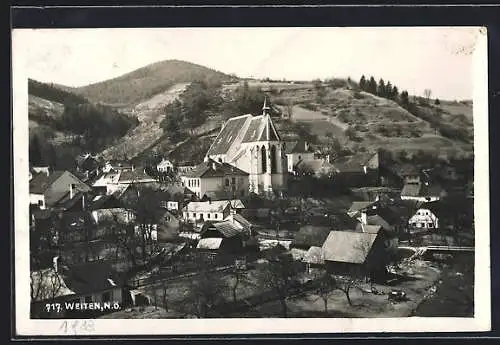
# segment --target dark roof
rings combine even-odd
[[[406,208],[400,207],[396,205],[383,205],[378,203],[370,207],[366,211],[368,217],[378,215],[391,226],[399,224],[403,217],[408,216]]]
[[[40,209],[36,210],[33,210],[32,213],[33,217],[37,220],[45,220],[55,216],[55,214],[53,210],[45,209],[42,210]]]
[[[279,141],[280,139],[275,127],[270,117],[265,115],[260,115],[253,118],[249,126],[242,141],[243,143],[261,141]]]
[[[239,228],[230,221],[220,221],[222,222],[217,222],[209,223],[208,226],[204,227],[203,228],[201,233],[202,237],[204,232],[211,230],[215,230],[220,233],[223,237],[228,238],[230,238],[239,235],[245,231],[245,229],[241,229]]]
[[[331,231],[322,247],[325,261],[330,261],[361,264],[365,262],[377,237],[377,234],[363,232],[341,231]]]
[[[62,223],[65,228],[78,228],[87,227],[95,224],[94,220],[90,212],[83,211],[79,212],[64,212],[62,216]]]
[[[400,164],[396,163],[389,165],[387,168],[394,174],[403,178],[409,176],[416,176],[420,175],[420,170],[414,165],[407,163]]]
[[[286,154],[292,153],[292,152],[295,148],[295,147],[298,143],[298,141],[294,140],[296,141],[285,141],[284,144],[284,148],[283,153]]]
[[[292,246],[303,247],[307,247],[314,246],[321,247],[331,231],[331,227],[327,226],[322,226],[306,225],[301,227],[299,231],[295,234],[295,237],[291,244]]]
[[[32,179],[29,183],[30,193],[37,194],[44,194],[50,186],[67,171],[54,171],[47,176],[45,173],[41,173],[34,175]]]
[[[110,160],[106,162],[108,163],[112,166],[118,168],[132,168],[133,166],[133,164],[129,162],[125,161],[117,160]]]
[[[440,196],[443,191],[442,187],[437,183],[421,183],[420,184],[414,183],[406,183],[403,188],[401,192],[401,196],[418,197],[435,197]]]
[[[358,172],[363,171],[363,167],[378,153],[361,153],[352,156],[342,157],[336,159],[333,163],[336,169],[340,172]]]
[[[120,201],[114,195],[110,194],[108,195],[99,195],[97,196],[93,199],[88,201],[88,209],[93,210],[99,209],[106,205],[106,203],[111,202],[116,204],[114,205],[119,205]]]
[[[376,203],[373,201],[353,201],[348,211],[351,212],[356,212],[361,211]]]
[[[150,182],[157,181],[152,177],[147,175],[142,169],[138,168],[137,169],[131,170],[126,170],[121,172],[120,174],[119,181],[135,181],[139,182],[144,181],[152,181]]]
[[[248,118],[252,116],[253,115],[249,114],[245,115],[231,118],[226,121],[214,142],[208,151],[206,155],[213,155],[224,154],[228,151],[232,144],[234,139],[236,138],[240,131],[244,126]]]
[[[401,196],[404,196],[415,197],[419,196],[421,188],[421,184],[417,183],[406,183],[403,187],[403,188],[401,192]]]
[[[355,228],[359,222],[348,215],[344,213],[336,213],[332,214],[329,214],[330,221],[332,225],[331,226],[333,230],[348,230],[355,229]]]
[[[425,196],[423,197],[430,196],[428,197],[435,196],[440,196],[443,191],[443,188],[439,184],[434,182],[434,183],[423,184],[421,189],[420,192],[420,196]]]
[[[356,229],[357,232],[364,232],[373,234],[377,234],[378,232],[384,228],[384,227],[380,225],[366,224],[362,224],[360,223]]]
[[[213,160],[208,161],[200,164],[190,171],[186,172],[184,176],[188,177],[197,178],[206,177],[204,178],[211,177],[236,176],[248,176],[248,173],[238,168],[227,163],[223,163],[217,162]],[[213,169],[215,164],[215,170]]]
[[[279,135],[269,115],[260,115],[255,117],[250,114],[240,116],[231,118],[227,120],[206,154],[208,156],[226,154],[233,145],[238,142],[242,143],[262,141],[279,141],[280,139]]]
[[[387,230],[391,230],[392,225],[382,217],[380,215],[376,214],[377,215],[368,216],[367,219],[367,226],[377,226],[383,228]],[[368,232],[370,231],[365,231]]]
[[[112,268],[111,264],[104,262],[97,262],[93,263],[88,263],[70,267],[65,276],[65,282],[68,287],[77,294],[82,294],[100,291],[113,288],[114,287],[118,287],[122,285],[122,279],[116,271]]]
[[[292,141],[288,141],[284,143],[285,147],[284,152],[285,154],[296,153],[300,153],[313,152],[311,146],[307,144],[307,142],[303,139],[298,139],[300,140]]]
[[[64,194],[62,198],[53,203],[52,206],[59,208],[65,209],[69,209],[76,205],[78,203],[82,204],[82,198],[84,198],[86,194],[76,190],[72,198],[70,198],[70,193],[68,192]]]

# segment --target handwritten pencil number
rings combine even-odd
[[[61,325],[60,330],[63,334],[67,334],[71,333],[77,335],[75,334],[82,333],[90,333],[94,331],[94,324],[93,320],[87,320],[79,321],[81,320],[76,320],[74,321],[64,321]]]

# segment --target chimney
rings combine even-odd
[[[214,170],[215,172],[216,168],[216,163],[214,162],[212,162],[212,170]]]
[[[367,166],[365,165],[363,166],[364,174],[367,174]]]
[[[304,143],[305,152],[306,151],[307,152],[309,148],[309,145],[307,141]]]
[[[82,196],[82,210],[85,211],[85,202],[86,196],[84,193]]]
[[[69,190],[69,196],[71,200],[73,197],[73,185],[74,184],[70,183]]]
[[[58,272],[58,263],[59,257],[57,256],[53,258],[53,268],[56,273]]]

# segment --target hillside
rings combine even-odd
[[[404,108],[394,101],[365,92],[357,90],[346,82],[322,86],[322,98],[318,99],[318,89],[311,83],[285,82],[272,82],[248,80],[248,87],[255,88],[267,96],[268,102],[282,114],[291,114],[291,121],[275,117],[276,126],[284,138],[297,137],[297,133],[304,133],[320,146],[329,146],[333,137],[338,142],[346,153],[372,151],[382,147],[391,151],[405,151],[409,153],[416,153],[421,150],[446,155],[453,155],[472,151],[472,142],[462,141],[452,136],[444,136],[439,128],[442,124],[471,133],[473,129],[471,120],[472,106],[470,102],[459,103],[443,101],[440,106],[426,105],[415,105],[417,115]],[[177,161],[199,161],[215,136],[206,134],[217,132],[224,118],[221,113],[221,118],[210,116],[205,120],[205,124],[196,130],[193,136],[176,143],[168,139],[168,133],[163,134],[159,129],[155,129],[157,138],[156,142],[149,140],[150,146],[141,152],[142,157],[154,152],[157,155],[168,155]],[[224,84],[222,90],[225,100],[221,107],[230,107],[229,99],[233,98],[243,81],[238,83]],[[153,97],[141,104],[156,103],[157,99]],[[131,148],[140,146],[131,141]],[[428,114],[434,114],[433,118],[427,119]],[[254,114],[261,113],[257,109]],[[467,115],[461,115],[462,110]],[[195,135],[202,135],[201,139]]]
[[[438,151],[443,154],[452,154],[472,151],[473,142],[472,101],[457,102],[443,101],[438,105],[427,104],[420,99],[416,105],[406,109],[394,101],[359,90],[354,86],[346,82],[333,85],[323,84],[319,87],[312,84],[276,83],[261,84],[262,89],[266,89],[272,102],[278,104],[283,113],[290,114],[292,122],[306,125],[312,134],[316,136],[319,144],[327,144],[332,136],[338,140],[340,144],[354,152],[372,150],[383,148],[393,151],[404,150],[411,153],[419,150],[430,151]]]
[[[350,80],[338,79],[306,81],[282,81],[241,79],[192,63],[175,60],[168,60],[149,65],[119,77],[79,88],[68,88],[63,86],[35,84],[30,96],[30,118],[38,131],[50,132],[51,140],[62,142],[68,128],[56,128],[53,121],[67,113],[67,102],[76,103],[78,108],[87,108],[90,103],[98,110],[92,113],[108,112],[107,116],[118,120],[121,115],[137,122],[124,131],[123,125],[113,139],[104,144],[100,141],[96,145],[104,158],[126,158],[140,160],[154,156],[171,156],[179,161],[198,161],[211,141],[226,118],[247,113],[259,114],[265,95],[271,107],[277,127],[284,138],[302,136],[321,147],[341,147],[343,154],[375,150],[379,148],[414,153],[420,150],[437,152],[446,155],[473,151],[472,102],[441,101],[436,104],[426,101],[420,97],[408,97],[405,104],[401,95],[394,97],[379,97],[372,91],[360,88],[358,84]],[[289,115],[290,120],[282,119],[281,115]]]
[[[202,80],[212,83],[218,83],[230,81],[233,78],[228,75],[203,66],[183,61],[175,60],[168,60],[151,64],[131,72],[115,78],[81,87],[72,89],[75,93],[83,96],[93,101],[118,106],[134,106],[139,102],[149,99],[158,94],[164,92],[176,84],[187,83],[197,80]]]
[[[47,84],[32,80],[28,80],[28,107],[30,146],[30,163],[35,164],[47,164],[61,169],[73,167],[76,156],[83,152],[98,152],[110,145],[125,134],[137,124],[137,120],[133,117],[122,113],[111,107],[95,104],[80,96],[52,84]]]

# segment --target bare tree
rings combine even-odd
[[[335,289],[342,291],[344,293],[349,304],[351,306],[353,305],[352,301],[350,297],[350,293],[352,288],[359,285],[362,281],[360,279],[350,275],[336,275],[334,276],[333,276],[335,287]]]
[[[230,287],[232,295],[233,301],[236,302],[237,300],[237,290],[241,283],[249,282],[247,271],[244,270],[235,266],[231,272],[230,273]]]
[[[323,270],[318,271],[314,274],[314,278],[318,280],[319,284],[316,290],[316,292],[323,301],[325,314],[329,313],[328,312],[328,301],[330,297],[335,291],[335,281],[331,275],[325,269],[321,269]]]
[[[136,231],[135,236],[139,243],[143,262],[147,262],[158,252],[158,248],[155,244],[153,233],[155,225],[159,222],[161,206],[160,208],[161,198],[159,192],[151,188],[139,188],[136,184],[135,187],[137,193],[133,195],[125,201],[126,206],[134,212],[135,216],[135,221]]]
[[[429,89],[425,89],[424,91],[424,95],[426,99],[427,104],[429,104],[429,100],[432,94],[432,91]]]
[[[64,281],[60,274],[53,269],[49,268],[30,272],[30,283],[31,301],[33,302],[53,299],[56,298],[64,286]]]
[[[297,264],[290,255],[274,255],[268,258],[268,265],[261,272],[260,278],[265,287],[270,289],[276,293],[280,301],[282,308],[282,313],[285,318],[288,316],[288,311],[287,300],[291,287],[297,282],[297,278],[299,271]]]
[[[194,314],[199,318],[205,318],[209,317],[210,313],[218,303],[223,302],[223,297],[222,293],[227,287],[225,281],[210,268],[208,262],[199,257],[197,260],[199,269],[199,273],[189,280],[189,285],[184,298],[180,301],[179,308]]]
[[[374,268],[371,264],[371,262],[365,262],[371,253],[370,252],[374,243],[368,236],[359,239],[361,240],[351,249],[366,258],[363,266],[352,266],[348,271],[343,274],[336,274],[332,276],[334,283],[336,289],[342,291],[345,295],[350,306],[353,305],[350,295],[352,288],[357,287],[371,277],[371,274]],[[379,261],[384,268],[385,266],[385,257],[377,257],[373,259],[378,265]],[[385,255],[384,251],[379,253]]]

